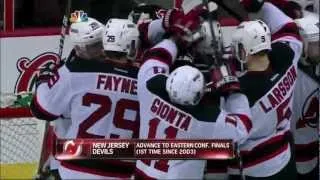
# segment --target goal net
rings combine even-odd
[[[9,107],[14,104],[17,98],[17,96],[13,94],[1,94],[0,121],[0,168],[1,170],[0,175],[0,179],[29,179],[34,178],[37,173],[38,167],[40,160],[43,141],[45,128],[45,122],[38,120],[32,116],[28,108],[20,107]]]

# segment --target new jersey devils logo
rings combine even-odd
[[[38,56],[32,60],[28,59],[30,58],[24,57],[20,58],[17,62],[17,69],[18,69],[20,73],[19,77],[16,82],[15,89],[15,93],[17,93],[25,91],[32,91],[35,81],[35,77],[37,77],[40,68],[42,68],[49,64],[54,63],[56,64],[59,60],[60,59],[57,53],[47,52]]]
[[[296,126],[297,129],[301,128],[305,128],[307,126],[312,128],[316,128],[318,127],[319,109],[319,89],[316,89],[310,94],[306,100],[303,105],[302,110],[300,117],[300,118],[297,123]]]
[[[76,140],[68,140],[63,143],[63,147],[62,152],[55,155],[56,158],[60,160],[80,159],[82,158],[81,155],[83,151],[83,147],[82,146],[83,142],[81,139],[80,141]]]
[[[67,141],[64,143],[63,150],[65,154],[67,154],[71,156],[75,156],[75,157],[80,155],[82,151],[82,147],[81,144],[76,144],[74,141],[70,140],[71,141]]]

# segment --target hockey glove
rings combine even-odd
[[[46,66],[39,69],[39,73],[36,80],[36,86],[38,86],[42,83],[46,83],[50,81],[50,79],[52,79],[54,77],[58,70],[58,68],[62,66],[64,64],[62,63],[58,65],[53,63],[48,63]]]
[[[223,65],[217,67],[213,67],[211,70],[211,79],[212,83],[211,88],[222,95],[228,95],[231,93],[240,91],[240,83],[237,77],[236,77],[234,68],[233,68],[228,64],[221,64]]]
[[[185,14],[181,10],[175,9],[168,10],[163,19],[163,26],[170,35],[174,38],[178,45],[182,48],[187,48],[193,43],[200,39],[201,39],[201,34],[199,30],[200,29],[201,19],[201,15],[207,10],[203,8],[205,7],[200,6],[196,8]]]

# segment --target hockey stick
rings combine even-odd
[[[205,5],[209,12],[208,20],[209,22],[210,32],[212,36],[212,48],[214,48],[214,53],[213,57],[215,60],[215,65],[221,65],[222,55],[222,50],[223,52],[222,45],[217,44],[221,42],[219,42],[217,41],[215,36],[213,24],[213,19],[212,14],[215,10],[215,9],[211,3],[213,2],[225,9],[228,12],[240,21],[244,20],[243,19],[242,17],[233,11],[221,1],[218,1],[219,3],[218,2],[217,4],[217,0],[209,0],[211,2],[209,4],[207,0],[203,0],[204,5]],[[240,150],[237,144],[236,145],[236,154],[238,159],[240,171],[240,175],[242,180],[246,180],[245,176],[243,172],[243,164],[242,159],[240,154]],[[206,87],[208,87],[212,85],[212,82],[210,82],[206,84]],[[208,92],[211,92],[212,89],[210,88],[206,88],[207,93]]]
[[[208,0],[203,0],[203,2],[208,10],[209,12],[208,18],[210,31],[212,38],[212,43],[211,43],[213,47],[214,51],[213,57],[215,61],[215,65],[219,65],[221,64],[220,60],[222,59],[222,50],[220,42],[217,41],[214,31],[213,22],[214,21],[213,17],[213,13],[217,10],[217,4],[213,2],[208,2]]]
[[[69,22],[69,18],[71,10],[71,4],[72,0],[68,0],[63,19],[61,29],[59,44],[59,53],[58,51],[59,58],[57,62],[56,61],[56,65],[60,65],[62,60],[63,48],[64,48],[65,36],[67,33]],[[46,146],[45,147],[46,141],[45,137],[46,138],[51,138],[49,132],[50,126],[50,122],[46,121],[45,124],[44,131],[44,135],[42,144],[42,148],[40,156],[39,164],[38,165],[37,176],[39,176],[35,178],[42,178],[41,175],[44,170],[45,167],[49,166],[50,160],[50,156],[48,159],[44,159],[46,158],[45,155],[47,154],[48,150]]]
[[[65,38],[65,36],[67,32],[66,32],[68,29],[69,19],[71,8],[71,4],[72,0],[68,0],[67,2],[67,6],[66,7],[65,12],[62,23],[61,31],[60,35],[59,48],[59,54],[58,54],[60,58],[59,62],[56,63],[59,64],[62,59],[63,50]]]

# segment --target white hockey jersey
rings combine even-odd
[[[294,96],[293,117],[291,127],[293,133],[295,144],[296,161],[297,169],[299,174],[306,174],[311,172],[314,168],[318,168],[317,166],[319,162],[319,134],[318,130],[319,122],[319,109],[320,87],[320,77],[316,77],[312,71],[312,66],[309,67],[301,65],[298,70],[298,76],[297,83],[296,87],[294,91]],[[319,175],[317,172],[317,176]]]
[[[167,76],[169,73],[169,66],[177,54],[177,48],[174,42],[170,40],[164,40],[148,51],[145,55],[145,61],[138,73],[138,95],[140,103],[140,116],[141,114],[140,135],[141,139],[228,139],[232,139],[237,142],[241,143],[245,140],[251,128],[250,113],[249,105],[246,97],[241,93],[230,95],[226,101],[226,108],[228,112],[220,109],[219,103],[209,106],[201,103],[193,107],[185,107],[175,104],[170,101],[165,87]],[[206,160],[138,160],[136,165],[137,169],[136,178],[147,179],[202,179]]]
[[[64,115],[63,117],[59,117],[59,118],[52,122],[50,122],[50,125],[53,130],[54,135],[53,135],[54,140],[56,140],[56,138],[60,139],[64,139],[68,129],[71,124],[71,118]],[[52,170],[56,170],[58,169],[60,165],[60,161],[55,159],[53,153],[50,158],[50,169]],[[54,146],[53,148],[55,148]]]
[[[292,20],[271,4],[266,2],[262,7],[260,11],[255,15],[264,21],[269,27],[272,33],[272,50],[269,54],[270,64],[267,70],[262,72],[249,72],[240,78],[241,86],[248,97],[251,109],[253,128],[247,142],[240,146],[243,163],[243,171],[244,175],[256,177],[264,177],[271,176],[279,172],[287,165],[291,158],[290,140],[291,142],[290,124],[293,118],[292,114],[293,108],[293,92],[297,78],[297,64],[302,52],[302,44],[297,35],[295,29],[291,29],[294,25]],[[239,174],[239,168],[236,164],[229,167],[229,174]]]
[[[138,69],[134,67],[122,66],[104,61],[84,60],[79,58],[68,62],[58,70],[58,73],[47,83],[40,84],[37,89],[35,98],[33,102],[35,109],[49,116],[53,119],[68,111],[72,122],[63,137],[72,139],[77,138],[137,138],[139,131],[139,104],[137,100],[137,80],[136,80]],[[110,161],[94,160],[80,160],[78,161],[62,161],[58,171],[63,179],[78,179],[83,178],[87,179],[100,178],[131,178],[135,167],[135,161],[127,162],[115,160]]]

